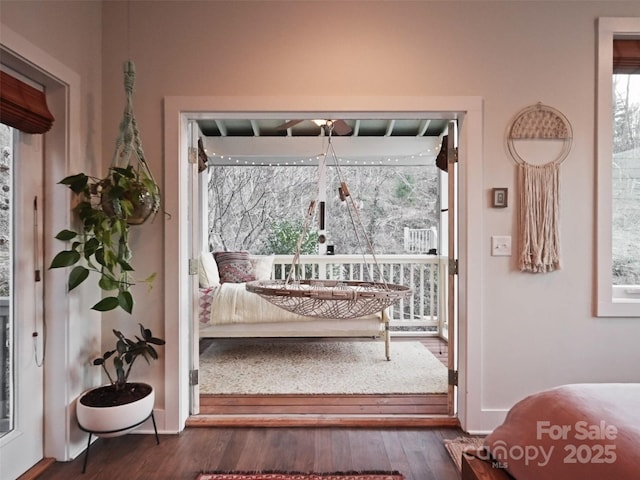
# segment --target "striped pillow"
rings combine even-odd
[[[214,257],[217,264],[220,279],[220,283],[241,283],[256,280],[253,266],[250,260],[248,252],[215,252]]]

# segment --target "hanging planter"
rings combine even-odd
[[[134,302],[129,288],[136,282],[132,279],[131,252],[128,241],[130,225],[141,225],[157,213],[160,203],[160,191],[146,162],[134,113],[132,99],[135,76],[135,65],[129,60],[124,67],[124,79],[126,103],[113,158],[106,178],[97,178],[81,173],[65,177],[60,182],[79,196],[74,211],[82,225],[80,231],[62,230],[55,238],[67,242],[72,242],[70,250],[62,250],[53,258],[50,268],[61,268],[73,266],[68,279],[68,291],[72,290],[86,280],[91,272],[99,273],[98,285],[104,291],[111,292],[93,306],[93,310],[106,311],[120,307],[131,314]],[[153,281],[155,273],[142,281],[149,283]]]
[[[148,219],[157,211],[158,200],[151,189],[134,177],[126,179],[126,186],[118,185],[124,183],[111,178],[102,179],[99,185],[101,186],[100,207],[107,216],[114,217],[123,217],[129,225],[139,225],[143,223]],[[130,211],[123,210],[123,201],[130,205]]]
[[[101,191],[101,208],[109,215],[123,218],[131,225],[138,225],[143,223],[158,211],[160,203],[160,195],[159,188],[153,177],[146,161],[133,109],[133,90],[135,82],[135,65],[129,60],[125,63],[124,74],[124,82],[126,97],[126,103],[114,154],[111,164],[111,176],[100,181]]]

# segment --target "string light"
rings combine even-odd
[[[211,165],[216,165],[216,160],[220,161],[227,160],[223,163],[234,163],[239,166],[283,166],[298,165],[303,166],[310,165],[312,166],[321,161],[322,153],[315,157],[303,158],[293,158],[284,162],[262,161],[259,160],[260,156],[246,156],[220,155],[213,153],[207,156],[213,159]],[[337,158],[339,164],[354,165],[377,165],[384,165],[399,164],[404,161],[422,159],[430,155],[434,157],[435,153],[431,148],[427,150],[408,155],[392,157],[388,157],[385,159],[368,159],[356,160],[349,158]]]

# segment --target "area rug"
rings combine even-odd
[[[391,344],[391,361],[385,360],[383,343],[371,341],[350,342],[290,341],[265,341],[249,339],[245,341],[214,341],[200,354],[200,394],[244,394],[253,395],[276,394],[419,394],[447,392],[447,369],[421,342],[399,341]]]
[[[477,449],[481,447],[484,439],[479,437],[459,437],[455,439],[444,439],[444,445],[456,466],[459,472],[462,470],[462,455],[464,451]]]
[[[201,473],[196,480],[403,480],[404,476],[397,472],[355,472],[333,473],[279,473],[275,472],[255,473]]]

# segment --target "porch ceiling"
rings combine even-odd
[[[325,129],[306,119],[289,128],[278,128],[288,120],[284,119],[198,119],[197,123],[201,131],[204,146],[211,165],[315,165],[327,150],[328,136]],[[331,139],[336,158],[341,164],[362,165],[433,165],[441,143],[441,136],[445,132],[448,120],[441,118],[417,118],[413,119],[344,119],[351,130],[347,135],[332,135]]]

